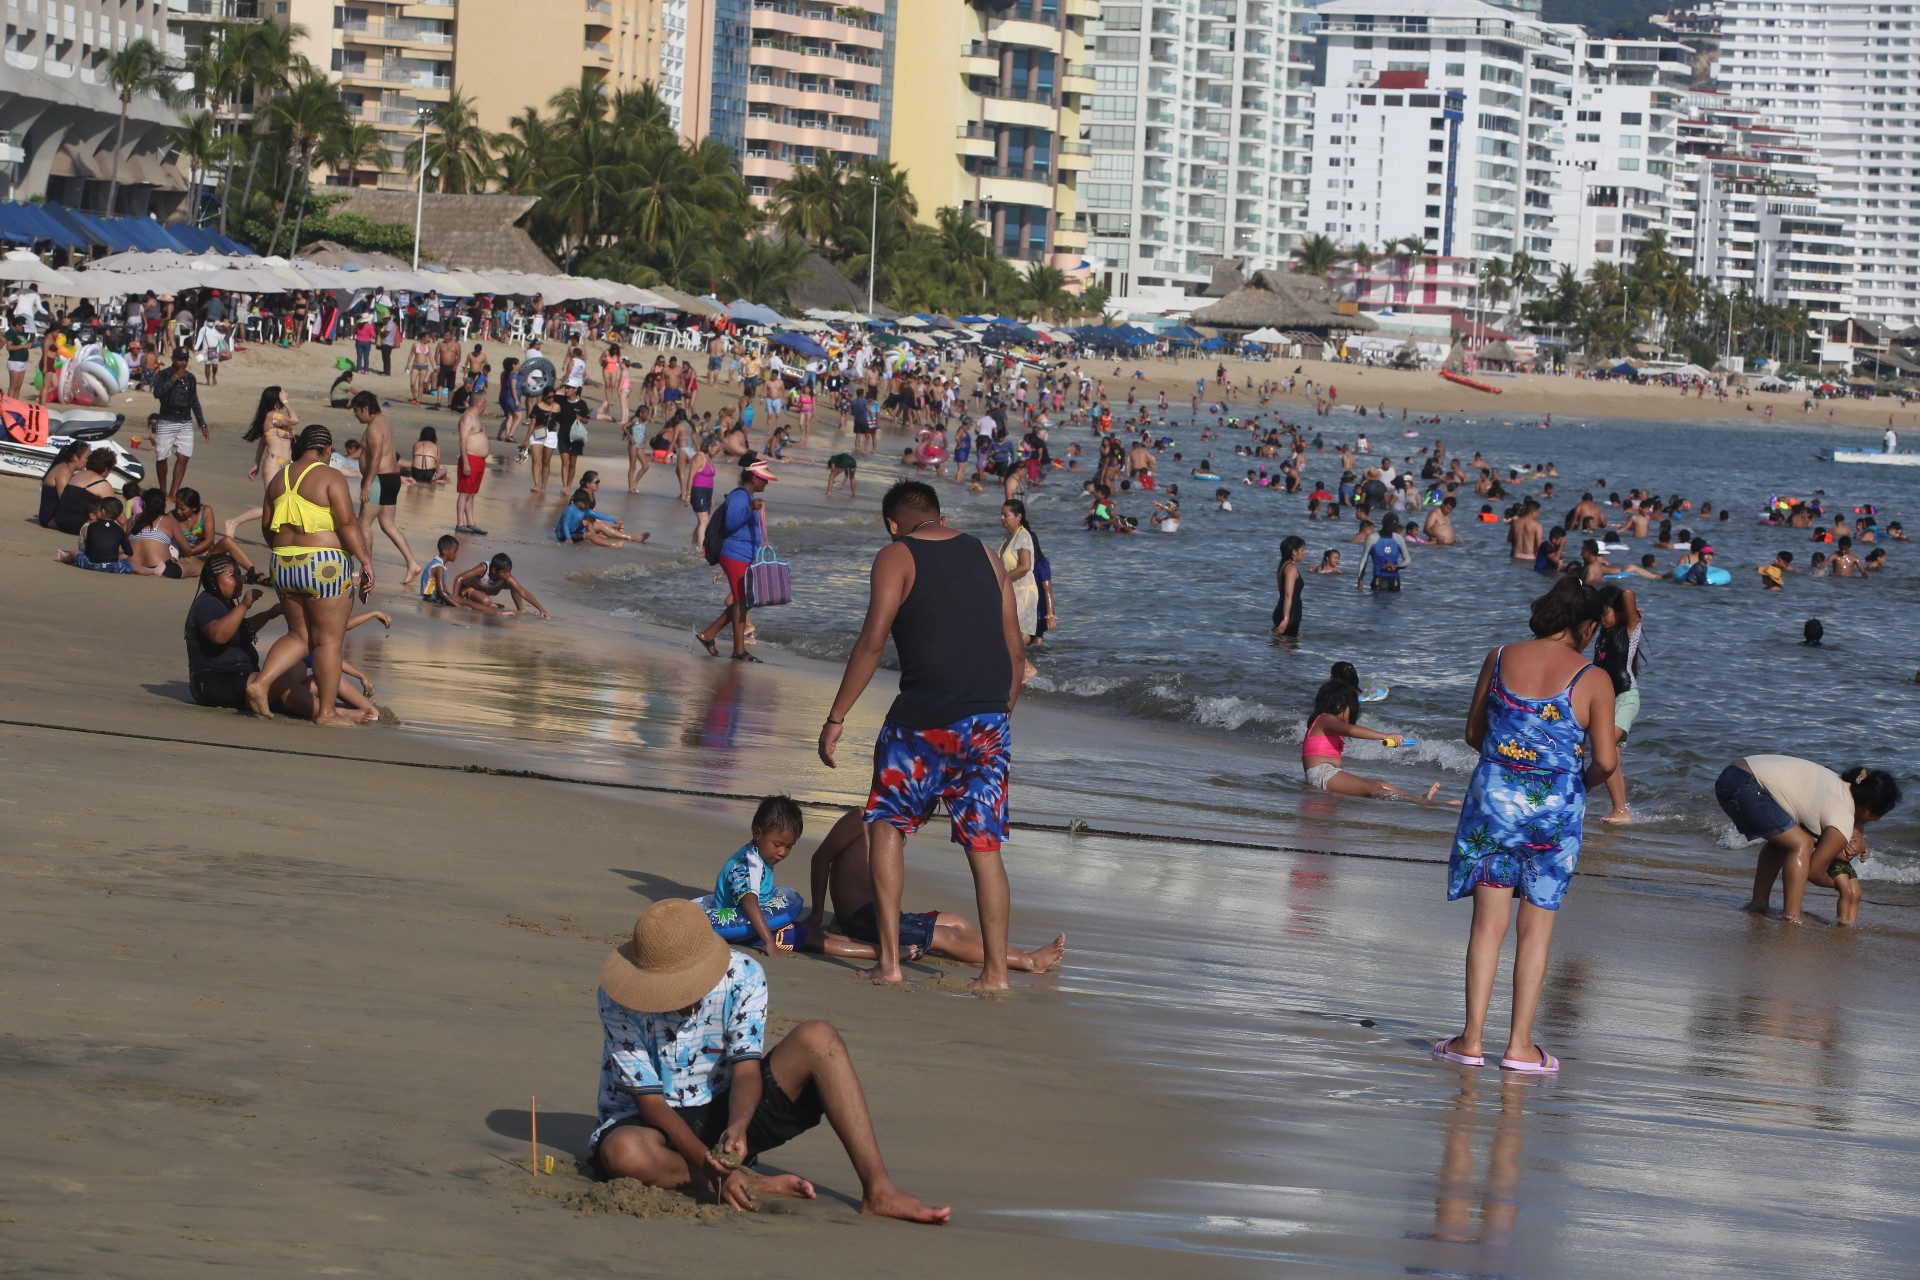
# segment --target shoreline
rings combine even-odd
[[[745,1263],[808,1273],[826,1243],[835,1267],[883,1271],[912,1249],[929,1275],[1025,1270],[1159,1277],[1177,1252],[1193,1274],[1264,1275],[1276,1260],[1333,1272],[1641,1274],[1659,1264],[1729,1277],[1789,1259],[1848,1277],[1882,1274],[1904,1250],[1900,1170],[1915,1172],[1920,1116],[1892,1082],[1919,1019],[1897,994],[1920,939],[1912,909],[1879,905],[1867,930],[1787,930],[1737,913],[1738,876],[1593,868],[1574,889],[1541,1029],[1570,1065],[1565,1081],[1523,1084],[1432,1065],[1423,1044],[1453,1029],[1465,909],[1441,904],[1439,852],[1397,826],[1399,812],[1305,804],[1291,829],[1336,847],[1245,841],[1225,832],[1064,832],[1083,734],[1115,723],[1096,709],[1022,700],[1019,749],[1053,784],[1015,782],[1014,941],[1069,934],[1068,966],[999,1000],[956,999],[957,967],[917,964],[912,994],[869,989],[830,960],[770,960],[775,1033],[802,1017],[829,1016],[849,1038],[891,1170],[905,1189],[957,1210],[943,1234],[856,1220],[841,1197],[854,1183],[829,1133],[809,1134],[783,1163],[821,1183],[821,1201],[713,1224],[673,1197],[644,1225],[573,1202],[600,1038],[591,1003],[596,964],[647,899],[700,892],[744,828],[744,796],[785,789],[809,806],[839,805],[866,787],[861,753],[826,775],[803,734],[832,690],[833,664],[774,648],[760,668],[706,659],[672,631],[597,608],[589,577],[679,557],[685,512],[652,475],[634,499],[604,461],[603,505],[656,535],[642,552],[563,548],[543,535],[563,495],[524,496],[516,469],[488,476],[477,518],[495,532],[461,560],[505,548],[560,622],[432,615],[386,582],[372,602],[396,614],[392,633],[363,627],[348,646],[399,709],[401,733],[329,735],[186,706],[179,624],[192,589],[76,572],[50,560],[65,539],[14,521],[0,539],[21,606],[0,627],[17,661],[3,671],[14,799],[0,806],[14,963],[0,985],[22,1012],[8,1036],[7,1103],[28,1120],[0,1193],[23,1210],[0,1254],[21,1262],[198,1276],[212,1263],[454,1276],[496,1265],[692,1267],[729,1248]],[[188,478],[226,517],[246,498],[245,461],[228,410],[260,384],[234,378]],[[910,844],[907,907],[973,910],[964,865],[936,826]],[[819,498],[817,467],[788,466],[775,518],[873,520],[881,483],[854,505]],[[402,496],[400,520],[424,563],[452,493]],[[563,1176],[526,1195],[527,1094]],[[1128,722],[1145,758],[1196,736],[1174,724]],[[864,742],[887,705],[884,675],[849,719],[848,744]],[[1703,1211],[1728,1222],[1709,1260],[1693,1232]],[[395,407],[398,438],[453,418]],[[1608,1227],[1629,1214],[1644,1228],[1628,1250]],[[1669,1182],[1636,1174],[1656,1140]],[[810,807],[808,850],[831,818]],[[1812,1206],[1770,1188],[1812,1185]],[[550,752],[578,770],[543,777]]]

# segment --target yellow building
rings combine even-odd
[[[1091,166],[1091,152],[1080,140],[1080,111],[1096,87],[1084,57],[1084,24],[1100,12],[1098,0],[1015,0],[1010,4],[981,0],[914,0],[895,30],[889,106],[890,158],[906,171],[923,220],[931,221],[940,206],[958,206],[987,226],[993,246],[1003,257],[1075,266],[1087,244],[1087,233],[1076,203],[1077,176]]]
[[[381,128],[386,145],[382,172],[363,171],[351,176],[353,185],[412,187],[404,165],[405,149],[419,137],[419,109],[445,102],[455,86],[475,108],[481,126],[491,132],[504,132],[510,119],[531,105],[543,109],[554,94],[578,84],[583,70],[596,74],[609,90],[633,88],[660,75],[663,45],[669,40],[661,12],[673,0],[567,0],[533,7],[504,0],[419,0],[407,3],[367,0],[338,4],[316,0],[286,0],[284,17],[308,31],[300,50],[319,68],[334,75],[353,118]],[[578,13],[576,22],[562,20],[568,10]]]

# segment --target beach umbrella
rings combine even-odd
[[[1264,344],[1279,344],[1287,342],[1287,337],[1272,327],[1262,327],[1247,335],[1243,341]]]
[[[61,277],[32,253],[24,250],[17,250],[0,257],[0,280],[13,281],[25,284],[37,284],[45,290],[61,283]]]
[[[769,343],[789,349],[802,356],[824,358],[829,354],[818,342],[797,333],[782,332],[773,335],[768,339]]]

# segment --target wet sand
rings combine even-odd
[[[871,990],[837,964],[809,958],[773,961],[775,1028],[824,1015],[848,1035],[896,1179],[957,1213],[940,1234],[854,1218],[852,1176],[829,1134],[811,1134],[776,1161],[819,1182],[822,1201],[714,1223],[657,1198],[576,1213],[600,1044],[591,993],[601,955],[648,899],[702,891],[743,832],[742,795],[780,788],[826,803],[864,790],[860,746],[886,704],[876,686],[849,727],[849,764],[837,775],[807,763],[826,685],[820,666],[773,652],[764,668],[711,662],[656,628],[586,614],[564,573],[672,551],[586,551],[543,541],[560,494],[529,510],[518,474],[490,475],[478,517],[546,601],[560,621],[428,618],[396,590],[392,549],[377,541],[394,633],[363,627],[350,643],[404,724],[337,735],[184,706],[184,584],[86,574],[51,563],[56,534],[0,521],[8,652],[43,656],[1,668],[10,792],[0,802],[8,1016],[0,1110],[20,1119],[0,1188],[0,1257],[26,1271],[169,1275],[237,1265],[251,1270],[446,1274],[622,1265],[675,1273],[728,1256],[754,1271],[975,1273],[1264,1274],[1645,1275],[1900,1274],[1916,1237],[1902,1189],[1916,1171],[1920,1119],[1902,1087],[1917,1014],[1903,992],[1920,937],[1908,913],[1878,913],[1865,931],[1787,930],[1736,911],[1745,887],[1726,875],[1583,874],[1563,915],[1539,1036],[1567,1065],[1559,1082],[1511,1081],[1428,1062],[1426,1045],[1456,1029],[1467,909],[1444,901],[1433,849],[1402,849],[1356,805],[1302,812],[1300,842],[1373,855],[1348,857],[1022,830],[1010,850],[1017,941],[1070,934],[1068,967],[995,1002],[952,994],[962,971],[922,964],[913,993]],[[224,410],[189,479],[228,515],[247,501],[241,410]],[[936,833],[910,844],[908,907],[971,908],[962,862]],[[1091,720],[1035,706],[1018,721],[1029,758],[1065,761]],[[630,500],[609,465],[603,499],[635,527],[686,528],[658,473]],[[424,558],[451,492],[406,496],[400,518]],[[573,778],[658,787],[647,792],[464,772],[477,763],[543,769],[560,757]],[[537,1183],[525,1172],[528,1094],[560,1176]],[[1017,814],[1077,818],[1068,785],[1031,798],[1015,784]],[[812,481],[771,491],[782,512],[816,506]],[[251,403],[257,381],[228,378],[210,404]],[[451,428],[451,415],[397,412],[403,447],[421,421]],[[31,485],[12,481],[15,511],[31,507]],[[1178,797],[1141,826],[1177,822]]]

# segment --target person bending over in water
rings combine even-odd
[[[808,950],[816,949],[816,937],[832,943],[836,936],[825,934],[821,924],[827,902],[831,900],[836,925],[855,943],[877,946],[873,882],[868,850],[869,831],[860,808],[853,808],[843,814],[813,854],[811,868],[810,911],[804,922]],[[984,941],[978,929],[962,915],[937,911],[901,914],[899,930],[903,959],[910,950],[920,955],[934,953],[971,965],[984,964]],[[1063,933],[1048,945],[1028,950],[1007,948],[1007,966],[1013,971],[1045,973],[1061,965],[1067,943]],[[844,955],[844,951],[827,946],[829,954]],[[872,958],[870,953],[850,958]]]
[[[1309,718],[1302,746],[1302,765],[1308,785],[1329,794],[1385,799],[1397,798],[1434,801],[1442,785],[1436,781],[1423,798],[1384,782],[1363,778],[1343,770],[1344,739],[1355,738],[1379,741],[1390,747],[1398,746],[1403,739],[1359,726],[1360,705],[1357,686],[1339,678],[1323,683],[1316,695],[1313,714]]]
[[[1798,924],[1807,883],[1836,890],[1836,924],[1857,923],[1861,889],[1852,863],[1870,856],[1861,828],[1888,814],[1900,801],[1900,790],[1889,772],[1856,766],[1839,773],[1802,759],[1778,755],[1752,755],[1727,765],[1716,783],[1716,799],[1744,839],[1764,841],[1756,866],[1753,892],[1746,909],[1760,915],[1768,914],[1773,884],[1784,876],[1782,922]]]

